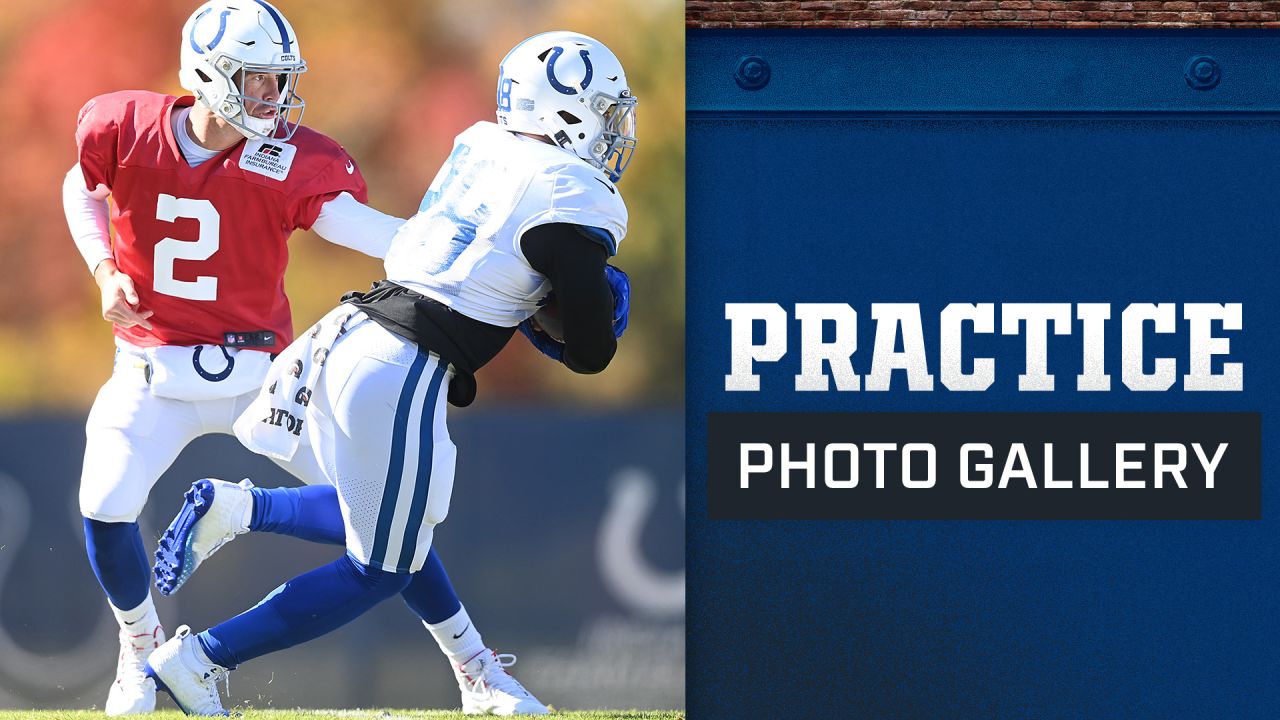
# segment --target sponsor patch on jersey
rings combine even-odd
[[[258,139],[247,142],[241,156],[239,165],[241,169],[281,181],[286,179],[297,151],[297,147],[275,139]]]

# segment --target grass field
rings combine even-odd
[[[256,710],[232,707],[232,717],[241,717],[245,720],[453,720],[474,719],[475,715],[464,715],[457,711],[441,710]],[[550,717],[567,720],[685,720],[685,712],[681,710],[576,710],[571,712],[554,712]],[[98,720],[106,715],[91,710],[0,710],[0,720]],[[186,716],[176,710],[165,710],[146,716],[148,720],[182,720]]]

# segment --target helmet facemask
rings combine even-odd
[[[637,144],[636,131],[637,121],[636,112],[637,100],[634,96],[626,95],[620,98],[614,98],[599,92],[593,99],[592,108],[601,118],[601,131],[596,141],[591,144],[590,149],[593,163],[608,175],[612,181],[617,182],[631,161]]]
[[[250,139],[274,138],[279,128],[284,127],[284,134],[277,139],[287,140],[294,134],[305,110],[305,102],[296,92],[300,77],[306,70],[306,63],[275,65],[246,64],[224,55],[211,62],[211,66],[221,75],[229,92],[218,102],[201,94],[200,99],[218,116]],[[258,73],[263,73],[276,76],[280,93],[275,101],[256,97],[245,93],[245,78]],[[263,118],[250,115],[250,108],[260,112],[263,108],[275,110],[274,116]]]

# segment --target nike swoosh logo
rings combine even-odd
[[[353,163],[350,161],[348,161],[345,166],[348,174],[353,174],[355,169]]]
[[[452,636],[453,639],[458,639],[468,630],[470,626],[470,622],[461,632],[457,634]]]
[[[616,194],[615,188],[610,185],[602,180],[598,178],[594,178],[608,189],[612,194]]]

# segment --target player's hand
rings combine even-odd
[[[153,329],[148,319],[153,315],[153,311],[140,309],[138,295],[131,277],[119,271],[112,260],[104,260],[95,270],[94,274],[102,295],[102,318],[125,328],[139,326],[148,330]]]
[[[522,321],[518,326],[519,331],[526,336],[534,347],[548,357],[558,362],[563,362],[564,344],[555,340],[536,325],[532,318]]]
[[[611,265],[605,265],[606,276],[614,297],[613,326],[615,338],[621,338],[626,329],[628,324],[630,291],[631,293],[629,278],[625,272]]]

